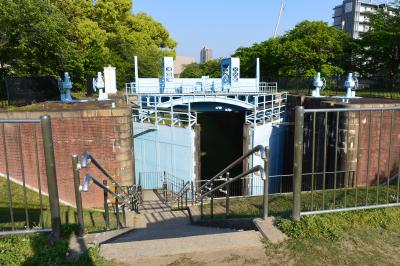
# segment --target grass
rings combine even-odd
[[[112,265],[117,265],[115,262],[106,260],[99,255],[99,247],[96,246],[91,248],[78,259],[74,260],[67,257],[68,253],[68,241],[69,237],[76,230],[76,226],[69,226],[63,225],[63,239],[55,243],[49,243],[48,238],[49,234],[34,234],[14,236],[0,238],[0,265],[83,265],[97,265],[101,266]]]
[[[269,204],[269,214],[276,217],[277,226],[291,238],[280,244],[274,245],[268,242],[264,242],[267,257],[268,265],[398,265],[400,261],[400,207],[395,207],[370,210],[343,212],[317,215],[303,216],[299,222],[295,222],[290,219],[292,207],[292,195],[270,195]],[[398,189],[396,185],[380,185],[367,188],[327,190],[324,194],[320,192],[302,194],[302,211],[314,209],[322,209],[322,198],[325,199],[325,208],[329,208],[349,206],[380,203],[388,202],[397,202]],[[247,218],[261,215],[262,197],[252,197],[251,198],[231,199],[230,204],[230,213],[232,218]],[[217,212],[216,219],[224,217],[225,201],[215,201],[214,208]],[[210,206],[205,204],[205,214],[209,214]],[[335,207],[333,204],[335,196]]]
[[[40,198],[39,194],[31,190],[27,189],[27,208],[29,219],[29,227],[34,229],[42,226],[48,229],[51,225],[49,202],[48,197],[43,195],[42,200],[43,209],[40,208]],[[27,224],[26,221],[23,187],[10,181],[13,206],[12,210],[13,210],[15,225],[14,223],[15,229],[25,229]],[[13,225],[11,222],[11,214],[10,216],[7,182],[5,178],[0,177],[0,231],[4,231],[11,230]],[[85,232],[95,232],[104,230],[105,224],[103,212],[99,210],[91,209],[84,209],[84,216]],[[77,223],[77,214],[75,208],[61,204],[60,209],[62,224],[73,224]],[[110,228],[116,228],[116,218],[110,210]]]
[[[378,186],[373,186],[358,188],[348,188],[328,189],[324,191],[303,192],[301,196],[301,211],[304,212],[320,210],[325,210],[350,207],[357,207],[361,206],[391,203],[398,203],[400,200],[400,188],[397,184],[393,185],[383,184]],[[230,200],[230,218],[246,218],[257,217],[262,214],[262,196],[256,196],[244,199],[238,198]],[[291,216],[293,203],[292,194],[275,194],[269,196],[269,214],[276,217],[288,218]],[[225,217],[225,200],[214,200],[214,217],[217,219]],[[204,214],[207,219],[210,215],[210,204],[204,204]]]
[[[34,234],[0,237],[0,265],[101,265],[117,265],[113,262],[107,261],[99,255],[99,248],[95,246],[91,248],[77,260],[71,260],[67,258],[68,252],[68,239],[77,229],[77,218],[76,209],[69,206],[61,205],[60,208],[62,224],[62,240],[51,245],[48,240],[49,233]],[[37,228],[43,225],[46,229],[51,226],[49,203],[48,196],[42,196],[42,203],[43,209],[40,208],[40,195],[37,193],[28,189],[26,191],[28,204],[27,209],[29,216],[29,220],[30,228]],[[23,187],[19,185],[11,182],[12,199],[15,224],[15,229],[22,229],[26,228],[26,222]],[[7,231],[12,229],[12,224],[10,221],[10,216],[7,183],[3,177],[0,177],[0,231]],[[84,211],[85,233],[103,231],[105,225],[103,211],[86,209]],[[110,228],[116,228],[116,219],[114,215],[110,215]]]

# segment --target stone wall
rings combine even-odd
[[[56,164],[58,187],[60,200],[66,204],[75,205],[71,158],[74,153],[80,156],[86,150],[90,151],[105,168],[123,184],[132,184],[134,176],[132,136],[132,121],[130,108],[101,109],[71,110],[43,111],[28,111],[0,112],[0,119],[11,119],[38,118],[42,115],[47,114],[51,117]],[[24,174],[27,186],[38,190],[38,179],[35,146],[35,133],[37,138],[39,172],[42,183],[42,191],[47,192],[46,178],[40,124],[4,124],[4,129],[8,159],[8,164],[10,176],[17,181],[21,182]],[[103,203],[103,193],[93,184],[88,192],[82,194],[84,207],[101,207]],[[2,149],[0,153],[0,173],[4,176],[6,169],[3,147],[3,135],[0,123],[0,140]],[[86,171],[101,179],[105,179],[93,165],[81,171],[81,181]],[[22,147],[22,156],[20,152],[19,138],[19,130]]]

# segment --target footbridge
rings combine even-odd
[[[168,172],[184,180],[201,182],[211,177],[228,162],[259,145],[271,146],[271,154],[274,159],[271,164],[271,172],[279,172],[283,160],[281,152],[278,148],[284,140],[282,136],[285,129],[278,126],[285,120],[286,102],[286,92],[278,92],[278,84],[274,82],[260,82],[259,60],[257,60],[256,78],[240,78],[240,60],[236,58],[228,58],[221,61],[221,78],[202,77],[198,78],[174,78],[173,73],[173,58],[163,58],[163,75],[161,79],[151,78],[140,78],[135,73],[135,81],[126,84],[126,99],[132,106],[135,167],[136,177],[144,182],[144,177],[152,173]],[[260,163],[256,157],[251,157],[243,167],[248,169]],[[153,189],[155,184],[145,182],[148,189]],[[249,183],[243,190],[254,191]],[[223,157],[227,159],[214,159]],[[137,58],[135,64],[137,70]]]

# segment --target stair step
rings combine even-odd
[[[131,262],[144,257],[158,257],[183,254],[188,254],[198,252],[212,252],[228,250],[239,250],[244,248],[251,249],[262,249],[262,245],[258,233],[254,231],[244,231],[238,232],[219,233],[192,236],[171,238],[136,241],[130,241],[127,239],[119,238],[111,243],[102,245],[101,250],[101,255],[109,259],[122,259],[118,254],[123,254],[123,261],[131,261]]]

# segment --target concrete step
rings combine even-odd
[[[184,257],[196,256],[201,259],[211,259],[211,254],[215,260],[219,260],[223,264],[221,259],[231,255],[240,256],[246,256],[250,253],[256,253],[259,258],[265,256],[264,249],[258,233],[254,231],[232,231],[230,232],[225,229],[214,229],[213,233],[208,227],[200,227],[200,230],[191,228],[192,235],[197,230],[198,235],[185,236],[173,235],[180,230],[175,230],[169,231],[168,237],[162,239],[163,235],[154,236],[156,239],[151,239],[151,234],[147,236],[147,240],[135,241],[134,232],[128,233],[131,237],[120,237],[107,244],[101,245],[101,255],[108,259],[112,259],[130,265],[139,265],[143,264],[150,265],[162,265],[170,263],[183,256]],[[184,230],[188,230],[188,228],[180,228]]]

